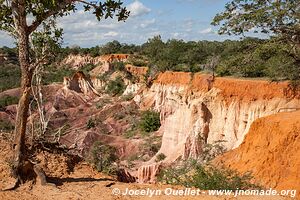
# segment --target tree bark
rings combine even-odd
[[[31,82],[33,73],[33,69],[30,68],[29,42],[29,35],[26,21],[25,0],[21,1],[14,1],[14,8],[13,10],[15,15],[14,18],[18,36],[18,46],[19,60],[21,71],[21,93],[19,101],[17,110],[17,114],[15,124],[14,156],[13,159],[14,159],[13,174],[19,181],[22,181],[22,167],[26,159],[26,146],[25,141],[27,120],[28,116],[29,105],[31,88]]]

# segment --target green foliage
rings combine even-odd
[[[14,129],[14,125],[8,121],[3,121],[5,120],[0,119],[0,131],[8,131],[6,132],[11,131],[15,130]]]
[[[122,71],[120,72],[125,71],[125,66],[124,62],[115,61],[111,64],[113,68],[113,69],[117,71]]]
[[[104,73],[100,75],[97,77],[97,78],[102,81],[105,82],[107,82],[109,78],[109,74],[108,73]]]
[[[167,184],[182,185],[186,187],[194,187],[198,188],[202,190],[235,190],[239,189],[243,190],[250,189],[259,189],[260,187],[256,185],[251,183],[252,178],[250,174],[248,173],[241,175],[235,171],[223,168],[217,168],[213,166],[205,166],[201,165],[194,160],[184,161],[182,164],[165,169],[161,171],[158,177],[159,180]]]
[[[64,77],[71,77],[75,72],[74,70],[67,68],[57,68],[52,65],[49,65],[49,66],[45,68],[45,73],[44,71],[42,80],[43,84],[49,84],[57,82],[62,82]]]
[[[93,129],[92,128],[96,127],[96,123],[95,119],[91,118],[87,121],[86,127],[89,129]]]
[[[125,84],[122,78],[123,77],[118,76],[115,80],[112,80],[108,82],[106,92],[114,96],[117,95],[121,95],[125,90]]]
[[[41,1],[43,2],[35,1],[25,1],[26,12],[24,16],[29,15],[33,16],[33,21],[28,28],[28,32],[33,32],[43,21],[50,17],[61,17],[70,13],[76,11],[76,4],[72,1],[62,0],[64,1],[51,0],[53,1]],[[126,20],[129,15],[129,11],[127,11],[125,7],[122,6],[123,2],[112,0],[102,2],[90,2],[86,3],[82,2],[85,11],[91,11],[95,15],[98,20],[116,17],[120,21]],[[0,30],[8,31],[12,33],[14,25],[13,15],[18,13],[11,12],[15,5],[6,1],[1,0],[0,3],[1,12],[0,17]]]
[[[250,31],[254,28],[259,28],[254,32],[271,33],[276,34],[284,37],[289,40],[299,44],[300,40],[299,35],[300,35],[299,22],[299,1],[291,0],[272,0],[268,1],[254,0],[233,0],[227,3],[225,7],[225,11],[215,16],[212,23],[214,25],[222,25],[219,31],[220,34],[242,34],[246,32]]]
[[[132,138],[136,135],[136,131],[134,130],[129,130],[123,134],[124,137],[128,139]]]
[[[108,145],[103,144],[99,141],[96,141],[92,146],[90,150],[90,161],[98,171],[103,172],[107,174],[112,174],[114,173],[116,169],[114,167],[113,163],[117,161],[118,159],[116,154],[116,148],[113,147]]]
[[[161,153],[157,155],[155,161],[158,162],[159,162],[165,159],[166,157],[166,155],[162,153]]]
[[[253,58],[248,58],[247,66],[245,66],[242,75],[247,77],[268,76],[273,80],[278,80],[287,79],[294,80],[300,78],[299,70],[300,66],[300,25],[299,16],[300,8],[298,0],[278,0],[265,1],[255,0],[233,0],[227,3],[224,11],[215,16],[212,23],[214,25],[218,25],[222,24],[219,30],[219,34],[243,34],[246,32],[251,32],[254,28],[255,32],[270,33],[274,35],[271,39],[269,45],[274,47],[269,49],[268,44],[260,46],[257,52],[254,52]],[[258,57],[256,57],[255,53],[258,53]],[[224,70],[218,70],[222,72]]]
[[[106,105],[110,103],[111,103],[111,99],[109,98],[101,98],[96,104],[96,108],[99,109],[101,109]]]
[[[19,66],[14,64],[7,64],[3,65],[0,65],[0,92],[10,89],[19,87],[20,86],[20,82],[21,72]]]
[[[203,148],[203,151],[199,159],[200,160],[204,163],[206,163],[212,160],[219,155],[220,155],[226,152],[226,149],[222,143],[226,141],[220,140],[210,144],[205,144]]]
[[[160,114],[154,111],[152,111],[148,110],[143,112],[140,124],[141,130],[146,132],[147,133],[153,132],[158,130],[161,125],[160,120]]]
[[[96,67],[96,66],[92,64],[88,64],[79,69],[85,74],[90,74],[88,73]]]
[[[129,101],[133,99],[134,97],[134,95],[130,93],[131,94],[124,95],[122,96],[122,100],[125,101]]]
[[[8,96],[2,96],[4,97],[0,98],[0,109],[10,105],[18,104],[19,98],[14,96],[10,96],[6,95]]]
[[[109,42],[106,44],[100,47],[100,54],[104,55],[108,54],[112,54],[119,53],[122,46],[118,41],[114,40],[115,41]]]

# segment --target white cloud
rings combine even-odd
[[[149,26],[150,25],[154,24],[156,21],[154,18],[150,20],[147,20],[143,21],[140,25],[141,28],[145,28]]]
[[[127,6],[126,6],[129,11],[130,11],[130,15],[131,17],[140,16],[146,14],[147,14],[152,10],[144,5],[144,4],[137,0],[135,0],[135,1]]]
[[[119,33],[114,31],[112,31],[105,33],[104,36],[107,37],[115,37],[119,35]]]
[[[207,34],[214,33],[211,27],[204,29],[200,31],[200,34]]]

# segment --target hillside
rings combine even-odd
[[[280,160],[273,163],[273,155],[279,159],[298,149],[297,145],[293,145],[289,129],[280,130],[277,134],[281,136],[278,140],[288,140],[283,144],[279,142],[279,146],[265,145],[264,141],[276,145],[276,140],[264,135],[263,130],[270,134],[275,130],[275,126],[271,123],[255,125],[261,120],[268,116],[279,115],[275,124],[286,123],[288,128],[295,128],[298,121],[289,121],[292,115],[298,116],[299,112],[290,112],[297,110],[300,106],[300,92],[288,82],[272,82],[264,80],[239,79],[226,77],[213,77],[205,73],[169,72],[159,73],[155,79],[149,82],[146,78],[148,68],[129,65],[115,65],[112,60],[99,64],[93,71],[95,76],[90,76],[81,70],[68,77],[64,77],[61,83],[50,84],[42,87],[43,108],[47,122],[47,127],[41,139],[43,145],[57,145],[65,151],[60,155],[54,155],[37,151],[33,156],[39,161],[47,176],[52,177],[57,181],[59,190],[49,188],[49,198],[61,194],[63,198],[81,198],[81,195],[96,198],[97,192],[102,191],[99,195],[108,196],[111,188],[103,189],[108,184],[114,181],[114,186],[122,188],[129,186],[133,188],[150,187],[168,187],[159,183],[157,177],[162,169],[175,165],[179,161],[184,162],[191,159],[195,159],[204,162],[204,158],[212,152],[212,157],[229,150],[225,155],[221,155],[220,159],[229,160],[224,164],[243,173],[258,167],[253,173],[255,181],[266,187],[270,186],[279,189],[288,189],[289,186],[296,187],[298,183],[295,174],[298,164],[298,160]],[[18,88],[1,92],[2,108],[0,112],[1,125],[4,132],[12,131],[16,112],[16,105],[19,94]],[[39,133],[39,114],[37,108],[33,106],[28,122],[32,126],[28,127],[28,146],[33,140],[32,133]],[[21,186],[12,198],[17,198],[30,188],[32,192],[28,198],[41,198],[43,188],[37,185],[31,186],[30,183]],[[114,172],[114,176],[105,176],[103,166],[99,166],[99,156],[104,147],[110,162],[105,167],[106,172]],[[159,124],[148,132],[141,125],[147,112],[152,114],[146,120],[158,120]],[[8,178],[6,156],[4,156],[2,174],[4,179]],[[245,157],[254,158],[259,154],[263,154],[262,158],[250,165]],[[278,151],[276,155],[267,153],[277,147],[281,149],[285,146],[289,146],[289,150]],[[288,183],[282,171],[290,166],[295,166],[287,173],[291,176]],[[214,148],[207,152],[208,147],[215,147],[216,143],[222,147],[222,152],[214,153]],[[243,152],[247,149],[240,160],[235,160],[236,155],[232,152]],[[81,161],[68,160],[68,155],[79,156]],[[80,58],[81,66],[93,61]],[[154,126],[154,121],[147,121],[146,126]],[[92,188],[90,195],[82,187]],[[298,132],[294,131],[293,139],[297,139]],[[113,180],[102,180],[103,177],[108,177]],[[131,184],[121,183],[117,181],[131,182]],[[258,145],[262,152],[256,151]],[[261,175],[267,170],[269,174]],[[9,191],[2,195],[10,195]],[[116,199],[112,194],[109,198]],[[257,137],[261,138],[257,144]],[[4,147],[7,152],[9,146]],[[73,168],[69,169],[70,162]],[[278,167],[279,162],[283,167]],[[272,170],[267,168],[272,165]],[[278,181],[283,181],[281,186]],[[70,60],[76,60],[75,56]],[[103,172],[98,173],[95,169]],[[2,187],[6,185],[4,181]]]
[[[264,185],[274,188],[281,189],[293,189],[300,190],[300,161],[299,157],[300,149],[300,139],[299,135],[300,129],[300,111],[299,112],[281,113],[258,119],[252,125],[242,144],[238,148],[228,152],[216,159],[215,162],[221,165],[235,169],[242,173],[248,172],[252,172],[252,175]]]

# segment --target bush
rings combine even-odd
[[[160,119],[160,114],[156,112],[152,111],[147,111],[143,112],[140,124],[141,129],[147,133],[157,131],[160,127],[161,126]]]
[[[8,121],[5,121],[1,119],[0,122],[0,131],[13,131],[14,129],[14,125]]]
[[[10,89],[19,87],[20,85],[20,80],[21,74],[20,67],[17,65],[12,64],[8,64],[6,65],[0,65],[0,92]]]
[[[7,95],[7,96],[2,97],[0,100],[0,108],[5,108],[7,106],[11,105],[18,104],[19,99],[18,97],[10,96]]]
[[[90,118],[87,123],[87,125],[86,125],[88,129],[90,129],[96,127],[96,124],[95,119]]]
[[[133,138],[136,134],[135,130],[130,130],[126,132],[122,135],[126,138],[127,139]]]
[[[167,184],[183,185],[186,187],[194,187],[198,188],[202,190],[234,190],[241,189],[239,190],[254,189],[260,189],[260,187],[252,183],[251,184],[252,176],[248,173],[241,175],[235,171],[223,168],[217,168],[213,166],[205,166],[201,165],[194,160],[189,160],[191,161],[186,161],[181,165],[162,170],[158,177],[159,180]]]
[[[74,70],[67,68],[55,68],[55,67],[50,65],[46,69],[45,67],[45,72],[43,74],[42,83],[46,85],[49,84],[56,82],[63,82],[63,78],[66,77],[71,77],[75,72]]]
[[[100,75],[96,78],[99,79],[100,81],[107,82],[109,78],[109,74],[107,73],[105,73]]]
[[[90,152],[90,156],[91,162],[98,171],[103,172],[109,174],[113,174],[115,171],[115,169],[112,164],[116,161],[117,161],[117,157],[115,153],[116,152],[116,148],[113,147],[108,145],[102,144],[102,143],[98,141],[96,142],[95,142],[91,148]]]
[[[161,153],[157,155],[155,161],[158,162],[159,162],[165,159],[166,157],[166,155],[162,153]]]
[[[221,140],[220,140],[210,144],[205,144],[203,148],[203,153],[202,153],[200,158],[202,161],[202,162],[206,163],[212,160],[219,155],[220,155],[226,152],[226,148],[224,147],[223,143],[227,141]]]
[[[147,62],[143,60],[139,59],[134,59],[131,61],[132,65],[139,67],[142,67],[147,66]]]
[[[125,84],[123,80],[119,75],[115,80],[109,81],[108,85],[107,86],[107,90],[106,88],[107,93],[108,93],[114,96],[117,95],[121,95],[125,90]]]
[[[125,66],[124,62],[121,62],[115,61],[111,64],[113,69],[117,71],[125,71]]]
[[[84,74],[90,74],[88,73],[96,67],[96,66],[92,64],[87,64],[80,69]]]
[[[131,93],[128,94],[123,96],[122,95],[122,100],[125,101],[129,101],[133,99],[134,97],[135,96]]]

